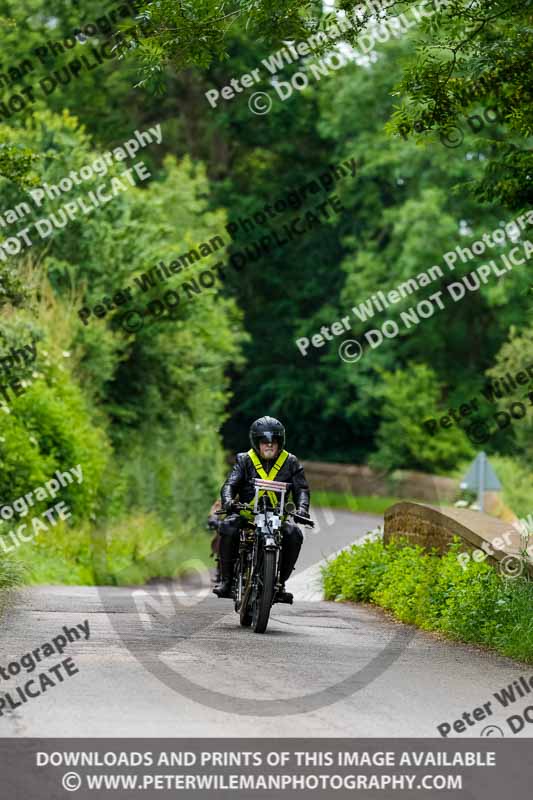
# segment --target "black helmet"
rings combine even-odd
[[[262,440],[278,443],[280,451],[284,448],[285,442],[285,431],[284,427],[280,421],[270,416],[263,416],[255,421],[250,428],[249,434],[252,447],[259,456],[260,454],[259,445]]]

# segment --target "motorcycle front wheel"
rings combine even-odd
[[[252,607],[252,624],[254,632],[259,633],[264,633],[267,627],[273,598],[275,584],[276,562],[276,552],[272,550],[267,550],[263,552],[262,563],[257,579],[257,586]]]

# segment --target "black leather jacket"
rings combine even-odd
[[[254,479],[259,477],[255,468],[247,452],[237,454],[235,463],[229,476],[221,489],[221,498],[223,506],[227,506],[238,494],[241,503],[248,503],[253,499],[255,494]],[[286,498],[286,502],[291,494],[297,509],[305,512],[309,511],[310,493],[303,467],[295,456],[290,452],[282,467],[276,476],[276,480],[289,484]],[[263,467],[268,475],[275,463],[276,459],[267,462],[260,459]]]

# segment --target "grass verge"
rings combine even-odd
[[[8,603],[11,590],[23,584],[26,576],[24,567],[19,561],[9,556],[2,555],[0,558],[0,615]]]
[[[387,508],[394,504],[402,501],[402,499],[393,497],[369,496],[357,496],[346,493],[326,491],[312,491],[312,504],[316,506],[320,506],[367,513],[383,514]]]
[[[65,523],[58,523],[52,532],[39,533],[30,541],[16,549],[19,572],[22,564],[26,584],[91,585],[141,585],[153,578],[175,578],[187,571],[202,568],[209,569],[213,563],[209,556],[209,536],[202,530],[197,530],[191,525],[182,525],[173,530],[155,515],[139,512],[98,531],[88,526],[72,529]]]
[[[374,539],[347,549],[321,569],[326,599],[370,602],[389,610],[402,622],[414,624],[425,630],[434,631],[459,641],[487,646],[506,656],[528,663],[533,663],[533,583],[525,578],[512,579],[501,577],[490,564],[472,561],[463,569],[456,559],[462,545],[457,538],[443,558],[399,539],[385,546],[381,539]]]

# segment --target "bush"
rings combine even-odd
[[[443,557],[399,540],[386,545],[381,540],[364,542],[342,553],[323,568],[323,582],[326,599],[330,599],[373,602],[391,611],[401,621],[415,624],[423,629],[437,631],[457,640],[489,646],[510,657],[533,664],[533,620],[531,616],[533,601],[533,584],[524,577],[513,580],[501,577],[489,563],[469,561],[464,570],[457,560],[457,555],[463,546],[457,538]]]
[[[23,395],[13,400],[10,409],[3,405],[0,409],[0,492],[4,505],[32,490],[52,478],[56,470],[65,471],[81,463],[83,473],[83,483],[74,482],[62,490],[61,497],[70,507],[77,521],[88,519],[94,510],[98,487],[106,459],[107,442],[104,433],[95,428],[81,393],[68,374],[56,368],[49,379],[40,378],[34,381]],[[42,511],[50,504],[43,501],[36,507]]]
[[[349,599],[363,601],[370,601],[373,590],[379,583],[387,567],[388,555],[385,550],[381,539],[375,539],[366,542],[362,545],[354,545],[348,550],[343,551],[323,572],[325,593],[326,599]]]
[[[440,396],[442,392],[435,372],[425,364],[409,363],[406,369],[393,372],[381,371],[382,383],[376,391],[382,401],[382,417],[376,438],[377,450],[369,459],[370,466],[380,469],[391,470],[404,468],[407,463],[415,469],[428,472],[448,472],[455,467],[460,460],[472,456],[474,451],[464,432],[455,425],[447,430],[439,430],[439,435],[430,435],[422,424],[425,419],[442,417]]]

